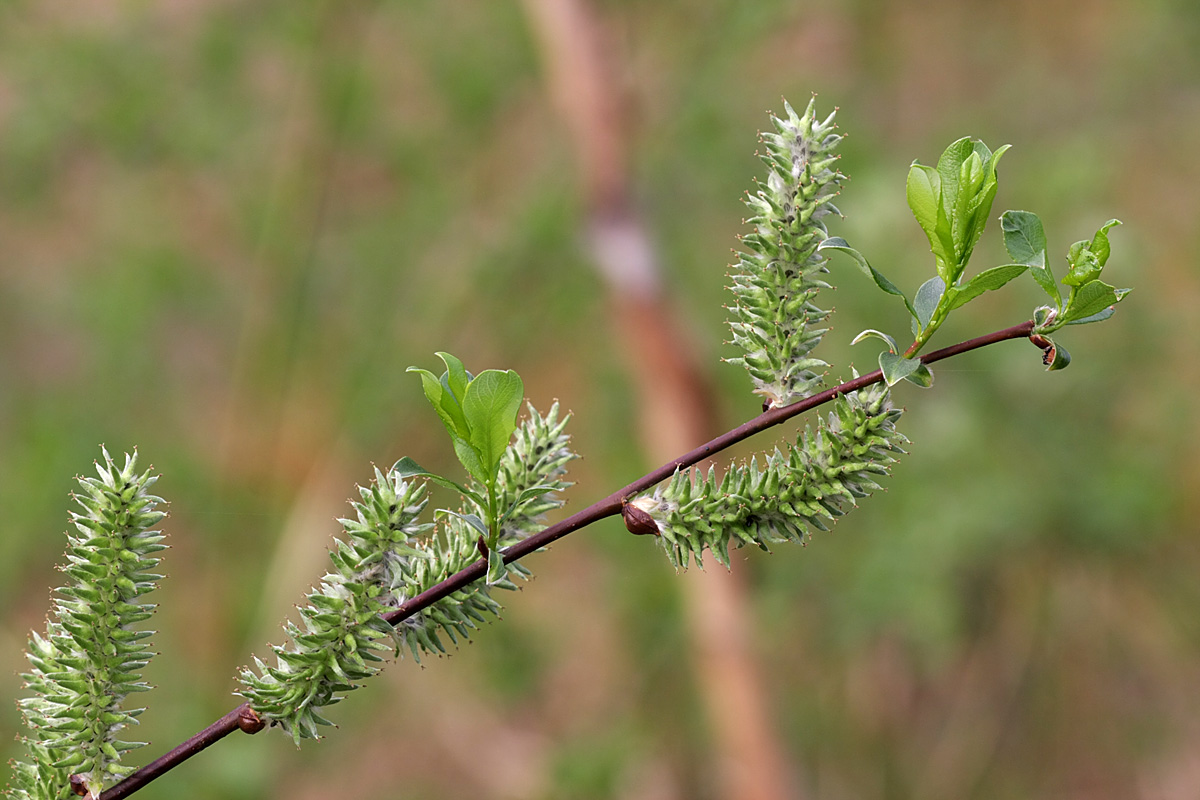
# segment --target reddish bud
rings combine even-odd
[[[634,535],[661,535],[657,524],[649,513],[638,507],[625,502],[622,505],[622,517],[627,530]]]
[[[237,722],[239,729],[248,734],[254,734],[262,730],[266,727],[266,723],[262,719],[255,711],[247,706],[240,711]]]

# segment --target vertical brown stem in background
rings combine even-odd
[[[638,389],[641,437],[648,459],[661,462],[707,438],[717,427],[708,399],[711,395],[689,345],[660,291],[659,265],[648,235],[631,202],[621,93],[600,22],[587,0],[524,0],[524,6],[542,52],[547,84],[575,143],[589,217],[587,224],[592,258],[609,286],[615,328]],[[698,679],[709,709],[721,797],[731,800],[769,800],[798,797],[769,715],[760,669],[751,646],[746,591],[738,575],[718,568],[706,572],[692,571],[684,581]]]

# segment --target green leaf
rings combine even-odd
[[[967,303],[984,292],[997,289],[1025,272],[1028,266],[1023,264],[1010,264],[992,268],[984,271],[975,276],[964,285],[953,290],[953,294],[948,302],[948,310],[953,310]]]
[[[957,182],[957,192],[952,206],[947,196],[945,202],[950,210],[953,235],[956,251],[956,261],[964,266],[968,259],[970,250],[974,243],[971,239],[974,234],[974,228],[971,224],[972,218],[971,210],[976,203],[976,196],[983,187],[985,176],[985,160],[974,150],[961,165]],[[943,188],[947,184],[943,177]]]
[[[1008,210],[1001,215],[1001,226],[1005,246],[1012,260],[1016,263],[1034,267],[1046,267],[1046,254],[1047,246],[1043,225],[1039,217],[1032,212]]]
[[[441,380],[430,371],[411,366],[405,371],[417,374],[420,378],[425,395],[437,413],[448,433],[453,437],[466,438],[469,429],[459,401],[450,388],[450,383],[447,378],[448,372]]]
[[[893,284],[873,267],[869,263],[863,255],[840,237],[828,237],[818,247],[818,252],[825,250],[835,250],[846,254],[852,257],[866,275],[871,278],[880,289],[887,293],[898,296],[902,299],[912,315],[916,318],[916,313],[911,303],[901,290]]]
[[[878,338],[885,342],[888,346],[891,353],[898,353],[899,349],[893,337],[880,331],[873,329],[866,329],[858,334],[851,342],[852,346],[868,338]]]
[[[456,456],[467,471],[474,479],[485,485],[494,479],[495,473],[487,469],[483,459],[477,448],[468,441],[459,437],[451,435]]]
[[[1038,216],[1031,212],[1010,210],[1001,215],[1001,226],[1005,246],[1010,256],[1015,263],[1028,265],[1036,283],[1054,300],[1056,308],[1061,308],[1062,299],[1046,257],[1047,245],[1042,222]]]
[[[466,370],[461,360],[451,354],[443,352],[436,352],[447,367],[447,371],[442,377],[442,382],[460,402],[465,395],[467,387],[473,377]]]
[[[507,571],[503,559],[503,555],[498,548],[490,548],[488,552],[488,565],[486,577],[486,583],[489,585],[495,585],[504,581],[507,579]]]
[[[1097,279],[1102,271],[1102,266],[1094,253],[1090,250],[1091,243],[1085,239],[1072,244],[1068,254],[1069,271],[1061,283],[1069,286],[1080,287]]]
[[[924,365],[918,358],[907,358],[892,352],[885,352],[879,354],[879,364],[885,380],[889,388],[915,372]]]
[[[1078,319],[1071,320],[1064,324],[1073,325],[1080,325],[1103,321],[1112,316],[1115,312],[1115,306],[1108,306],[1108,307],[1094,314]]]
[[[489,483],[494,480],[499,463],[516,427],[516,420],[524,392],[523,381],[515,371],[486,370],[474,378],[468,385],[463,402],[463,409],[470,426],[470,445],[476,450],[488,477],[484,482]]]
[[[1108,230],[1117,225],[1121,224],[1119,220],[1113,219],[1105,223],[1096,233],[1091,241],[1083,240],[1075,243],[1071,246],[1068,256],[1070,267],[1068,274],[1063,280],[1064,285],[1082,286],[1098,278],[1110,254],[1110,244],[1107,234]]]
[[[939,157],[937,166],[942,204],[948,209],[956,209],[963,176],[963,167],[972,155],[976,155],[976,141],[969,137],[964,137],[950,144]],[[989,151],[980,161],[991,156]]]
[[[906,375],[904,379],[915,384],[921,388],[931,388],[933,384],[934,380],[933,374],[926,364],[921,363],[919,367],[911,373]]]
[[[938,273],[949,283],[953,282],[951,275],[955,256],[951,227],[942,201],[941,182],[938,171],[914,161],[910,168],[906,186],[906,194],[909,205],[918,223],[925,232],[938,265]]]
[[[959,244],[959,264],[964,267],[969,260],[974,248],[986,227],[998,186],[996,170],[999,159],[1011,147],[1005,144],[984,160],[983,177],[980,187],[966,205],[965,215],[959,223],[962,227],[961,240]],[[980,141],[979,145],[986,152],[986,148]]]
[[[1119,302],[1128,293],[1127,289],[1119,290],[1101,281],[1096,280],[1086,284],[1073,292],[1071,296],[1069,305],[1060,319],[1060,324],[1069,324],[1073,321],[1086,319],[1102,312]]]
[[[410,457],[405,456],[396,462],[391,470],[403,478],[418,477],[423,477],[436,484],[457,492],[473,501],[481,507],[486,507],[486,500],[483,495],[456,482],[431,472],[427,470]]]
[[[398,460],[392,467],[390,471],[397,473],[400,477],[405,478],[416,476],[428,476],[433,474],[423,467],[410,457],[406,456]]]
[[[946,289],[946,284],[940,276],[935,276],[920,286],[914,297],[915,316],[922,330],[928,326],[937,307]]]
[[[1105,265],[1110,254],[1110,245],[1107,233],[1112,227],[1122,224],[1120,220],[1116,219],[1109,219],[1096,233],[1093,238],[1091,245],[1091,249],[1102,267]]]

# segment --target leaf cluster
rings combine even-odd
[[[1070,356],[1049,334],[1066,325],[1086,324],[1105,320],[1115,312],[1115,306],[1129,293],[1130,289],[1117,289],[1099,279],[1111,252],[1108,231],[1121,223],[1114,218],[1103,224],[1090,239],[1075,242],[1069,249],[1067,257],[1068,271],[1061,283],[1069,288],[1066,299],[1062,296],[1047,258],[1047,243],[1042,221],[1036,214],[1026,211],[1007,211],[1000,217],[1006,250],[1014,261],[1027,267],[1037,283],[1048,296],[1053,305],[1039,307],[1034,314],[1034,334],[1044,350],[1044,360],[1049,370],[1062,369],[1070,363]]]
[[[30,733],[26,740],[32,759],[15,763],[10,798],[69,798],[74,790],[95,797],[131,770],[120,763],[123,753],[143,745],[118,738],[120,731],[135,723],[144,709],[122,707],[128,694],[149,690],[140,673],[151,657],[148,638],[153,632],[134,627],[150,617],[155,606],[139,601],[162,577],[152,572],[160,562],[155,554],[164,549],[162,532],[150,529],[166,516],[156,508],[165,501],[149,492],[158,477],[137,470],[137,456],[127,454],[122,468],[103,450],[104,463],[96,465],[98,477],[79,477],[80,493],[72,495],[82,510],[72,512],[64,572],[68,584],[59,588],[44,636],[34,632],[29,643],[30,672],[23,676],[32,695],[19,703]]]

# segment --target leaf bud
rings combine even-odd
[[[626,501],[622,503],[622,517],[627,530],[634,535],[649,535],[660,536],[660,531],[658,525],[650,514],[643,509]]]

